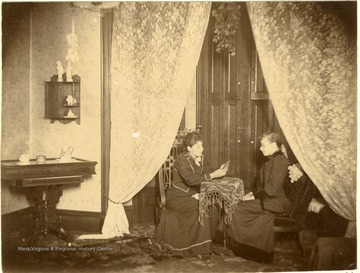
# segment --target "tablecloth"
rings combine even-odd
[[[233,211],[237,205],[242,200],[244,193],[244,189],[243,182],[240,178],[228,177],[223,177],[223,178],[202,182],[200,187],[199,202],[199,221],[203,226],[203,219],[204,215],[208,216],[208,211],[210,206],[213,205],[213,206],[217,204],[221,209],[224,209],[225,213],[225,220],[224,218],[226,224],[231,224],[231,218]]]

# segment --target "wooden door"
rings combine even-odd
[[[245,185],[252,188],[257,171],[265,159],[259,149],[259,137],[263,132],[274,129],[274,114],[262,75],[249,20],[245,4],[242,3],[241,22],[237,32],[236,43],[236,55],[232,56],[226,52],[217,53],[212,41],[213,31],[213,22],[211,18],[202,50],[197,71],[197,122],[204,139],[205,155],[213,167],[217,167],[228,160],[231,161],[228,175],[242,178]]]

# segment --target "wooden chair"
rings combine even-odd
[[[156,224],[158,224],[160,219],[161,213],[161,211],[165,208],[166,204],[166,190],[171,186],[173,178],[174,164],[175,160],[181,149],[181,144],[179,143],[174,143],[171,149],[169,154],[164,163],[161,167],[158,172],[158,178],[159,196],[157,196],[156,219]]]
[[[275,234],[279,239],[282,234],[294,234],[298,245],[301,249],[304,255],[304,250],[299,240],[299,232],[303,230],[305,221],[308,211],[308,207],[313,197],[316,190],[315,186],[307,174],[304,174],[299,180],[293,183],[289,181],[284,185],[285,192],[292,203],[292,209],[287,213],[280,214],[276,215],[274,221],[274,226]]]

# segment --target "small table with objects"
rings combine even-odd
[[[222,177],[224,178],[215,179],[208,181],[202,182],[200,186],[199,203],[199,221],[203,226],[203,217],[208,214],[211,206],[218,205],[221,209],[223,213],[224,229],[223,227],[224,235],[224,247],[226,247],[226,231],[225,233],[226,225],[231,225],[232,214],[238,203],[243,200],[244,190],[243,182],[240,178],[232,177]]]
[[[24,164],[16,160],[6,160],[1,162],[1,181],[16,190],[23,190],[31,206],[32,219],[28,224],[27,230],[23,237],[23,241],[29,243],[33,243],[41,236],[51,232],[55,233],[58,237],[70,244],[73,240],[73,237],[65,231],[62,225],[61,219],[56,210],[56,205],[62,195],[62,187],[65,185],[74,185],[82,183],[85,177],[95,174],[95,166],[97,162],[77,158],[73,158],[67,162],[61,162],[56,159],[47,159],[45,163],[39,164],[34,160],[30,160],[28,163]]]

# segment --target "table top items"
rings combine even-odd
[[[39,164],[45,164],[46,160],[46,156],[44,155],[40,155],[42,154],[36,156],[36,163]]]
[[[20,155],[19,160],[19,164],[28,164],[30,160],[30,152],[28,151]]]
[[[64,176],[70,177],[72,178],[76,176],[89,176],[96,173],[95,168],[97,162],[78,158],[72,158],[72,160],[68,162],[59,162],[59,160],[55,158],[46,158],[46,160],[43,164],[39,164],[36,159],[32,159],[26,164],[22,164],[20,165],[18,160],[1,160],[1,177],[2,183],[6,183],[15,186],[32,186],[35,182],[33,181],[37,179],[45,183],[44,177],[51,177],[52,183],[53,185],[56,177],[61,184]]]
[[[225,220],[224,218],[226,224],[231,224],[231,219],[232,213],[235,208],[239,202],[243,200],[244,190],[243,182],[240,178],[232,177],[222,177],[224,178],[215,179],[208,181],[202,182],[200,187],[199,202],[199,221],[203,226],[203,219],[204,215],[207,215],[207,212],[210,206],[216,204],[225,211]]]
[[[70,147],[62,148],[61,151],[59,159],[59,162],[70,162],[72,159],[72,155],[74,148],[72,146],[68,146]]]

